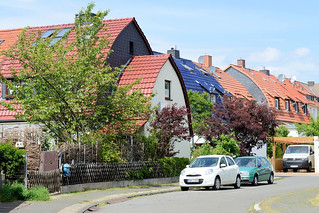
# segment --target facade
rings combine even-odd
[[[299,136],[294,123],[309,123],[310,114],[309,111],[309,106],[317,106],[318,102],[306,99],[308,94],[308,97],[311,93],[301,88],[299,84],[291,79],[286,79],[283,75],[279,75],[278,78],[270,74],[270,70],[263,70],[259,71],[250,69],[245,67],[245,60],[241,59],[237,61],[237,65],[229,65],[224,71],[240,82],[247,90],[257,102],[259,104],[264,104],[268,107],[272,107],[276,108],[278,113],[277,118],[280,124],[287,127],[290,132],[289,136]]]

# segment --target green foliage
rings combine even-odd
[[[102,135],[101,133],[99,140],[100,138],[101,144],[101,158],[102,162],[123,162],[122,157],[121,159],[121,154],[119,146],[119,139],[114,135]]]
[[[8,184],[4,185],[0,191],[0,202],[9,202],[19,200],[26,201],[24,200],[31,201],[45,201],[49,200],[49,192],[47,188],[43,187],[33,187],[29,189],[25,189],[24,185],[16,182],[12,184]]]
[[[9,109],[18,113],[17,118],[23,119],[31,123],[42,124],[56,140],[63,142],[81,142],[91,134],[105,128],[110,132],[116,134],[134,132],[139,127],[136,118],[148,120],[150,109],[150,97],[145,97],[140,89],[130,92],[135,82],[130,85],[118,88],[117,83],[119,74],[124,68],[112,67],[106,62],[110,52],[110,41],[106,26],[103,20],[109,11],[99,11],[92,18],[91,14],[94,4],[90,3],[85,10],[81,10],[75,21],[75,27],[62,38],[55,43],[51,43],[59,29],[51,36],[45,39],[40,39],[41,31],[35,32],[27,28],[23,29],[18,42],[4,54],[13,61],[19,62],[20,66],[9,66],[13,80],[9,80],[1,73],[1,81],[5,83],[12,92],[11,101],[0,103]],[[73,35],[68,37],[69,33]]]
[[[37,187],[32,187],[29,189],[24,191],[24,199],[28,201],[48,201],[50,199],[49,194],[49,192],[47,188],[40,186],[35,186]]]
[[[149,168],[145,165],[144,164],[143,168],[136,172],[132,171],[134,170],[129,170],[127,173],[127,174],[129,178],[130,179],[137,180],[150,178],[152,173],[154,169],[151,167]]]
[[[288,137],[289,131],[287,127],[283,126],[280,126],[275,129],[275,137]],[[275,149],[276,154],[276,158],[282,158],[284,153],[283,154],[282,144],[278,143],[276,145],[276,151]],[[272,147],[273,143],[269,140],[267,142],[267,154],[270,159],[273,155],[273,152]]]
[[[11,184],[8,184],[4,185],[0,191],[0,201],[3,202],[8,202],[18,200],[25,200],[24,194],[26,190],[24,187],[24,185],[19,183],[15,183]]]
[[[181,171],[187,166],[185,165],[189,165],[190,162],[188,158],[166,157],[163,158],[158,160],[161,164],[161,168],[163,169],[164,176],[167,177],[172,177],[179,176]]]
[[[298,133],[301,133],[305,135],[306,136],[319,136],[319,115],[316,120],[312,117],[310,119],[310,123],[308,124],[304,123],[300,124],[296,123],[294,124],[298,127],[297,128]]]
[[[158,159],[157,155],[158,151],[157,152],[158,144],[156,138],[154,135],[151,135],[147,137],[145,136],[138,135],[134,136],[142,140],[142,142],[144,145],[144,150],[145,160],[156,160]]]
[[[193,129],[196,134],[199,135],[199,131],[203,126],[203,121],[212,115],[211,111],[214,105],[211,101],[208,93],[204,92],[200,94],[197,91],[189,90],[187,92],[190,104],[192,120]]]
[[[239,144],[233,137],[233,135],[222,135],[218,138],[220,139],[213,139],[213,143],[216,144],[216,145],[213,150],[213,154],[220,155],[239,156],[240,152]]]
[[[212,146],[207,142],[206,141],[203,145],[199,146],[192,150],[192,161],[196,158],[200,156],[207,155],[212,155],[214,154],[214,150]]]
[[[21,167],[25,162],[24,154],[25,152],[24,150],[20,150],[15,147],[14,148],[10,142],[7,143],[4,143],[0,144],[0,170],[3,170],[6,177],[9,177],[14,175],[19,172]]]

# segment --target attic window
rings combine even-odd
[[[293,105],[296,113],[300,112],[299,111],[299,106],[298,102],[294,102]]]
[[[46,38],[51,37],[53,33],[54,33],[56,29],[48,29],[48,30],[44,32],[41,36],[41,38]]]
[[[280,106],[279,97],[276,97],[275,100],[275,108],[278,110],[280,110]]]
[[[0,44],[2,44],[4,41],[5,40],[0,40]]]
[[[51,44],[54,44],[55,43],[62,38],[63,38],[63,36],[73,28],[69,27],[68,28],[64,28],[58,33],[57,34],[55,37],[55,38],[52,39]]]
[[[129,44],[129,54],[134,55],[134,42],[130,41]]]
[[[286,111],[290,111],[290,103],[289,99],[285,99],[285,107]]]
[[[301,103],[301,104],[304,114],[307,114],[308,110],[307,112],[307,104]]]

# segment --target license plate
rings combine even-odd
[[[297,168],[299,166],[297,165],[290,165],[291,168]]]
[[[199,181],[199,179],[188,179],[187,182],[190,183],[198,183]]]

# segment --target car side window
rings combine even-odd
[[[257,162],[257,167],[261,166],[264,167],[264,165],[260,159],[258,157]]]
[[[227,164],[225,158],[226,157],[221,157],[220,164],[221,166],[221,164],[225,164],[227,167]]]
[[[264,165],[262,166],[267,166],[265,167],[270,166],[270,162],[264,157],[262,157],[261,160]]]
[[[229,166],[235,165],[234,161],[230,158],[228,157],[226,157],[227,161]]]

